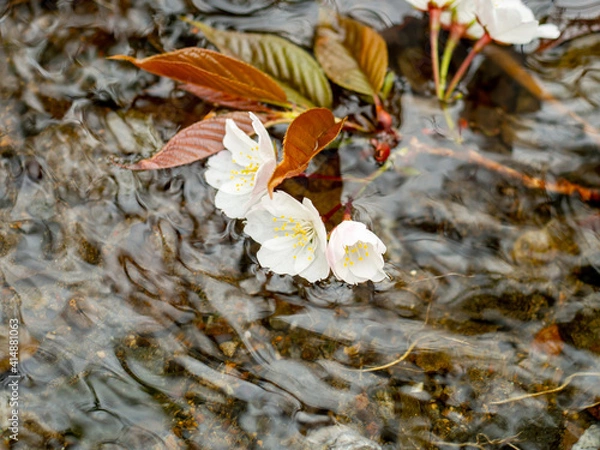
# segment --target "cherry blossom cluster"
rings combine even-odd
[[[412,5],[419,10],[428,12],[430,16],[430,39],[432,51],[432,62],[437,95],[440,100],[449,101],[456,86],[466,71],[474,56],[492,41],[502,44],[526,44],[538,38],[547,39],[557,39],[561,33],[554,24],[540,24],[531,10],[520,0],[406,0]],[[459,40],[464,37],[476,40],[470,53],[446,88],[446,80],[450,59]],[[440,67],[437,44],[439,31],[441,27],[448,29],[450,33],[446,46],[441,66]]]
[[[537,38],[553,39],[558,37],[560,33],[557,27],[551,24],[540,25],[533,13],[521,0],[406,0],[418,10],[427,11],[434,9],[441,9],[441,24],[449,28],[453,24],[467,25],[466,36],[477,40],[487,33],[496,42],[507,44],[526,44]]]
[[[275,191],[271,197],[266,186],[276,166],[276,150],[267,131],[259,119],[249,112],[258,141],[252,139],[238,127],[232,119],[227,119],[223,142],[225,149],[209,158],[205,178],[208,184],[217,189],[215,204],[227,217],[245,220],[244,232],[261,245],[257,255],[258,263],[278,274],[298,275],[311,282],[327,278],[331,271],[338,279],[351,284],[356,284],[370,280],[376,282],[385,279],[383,255],[387,249],[382,241],[362,223],[351,220],[345,220],[333,229],[328,239],[326,229],[319,213],[309,198],[305,198],[300,202],[283,191]]]

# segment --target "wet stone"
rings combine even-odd
[[[596,309],[588,309],[577,314],[570,323],[561,325],[561,331],[565,334],[567,339],[573,343],[577,348],[586,349],[596,354],[600,354],[600,310]]]

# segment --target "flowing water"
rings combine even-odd
[[[204,182],[204,162],[167,170],[134,172],[119,167],[113,161],[135,161],[156,151],[179,129],[194,123],[213,108],[170,82],[106,57],[117,54],[144,56],[207,42],[178,17],[187,15],[219,27],[275,33],[309,47],[319,10],[315,1],[136,0],[4,1],[0,25],[0,232],[1,364],[0,417],[4,449],[297,449],[312,448],[359,449],[569,449],[586,433],[597,431],[600,412],[600,210],[597,202],[554,191],[550,184],[566,181],[590,189],[600,189],[600,147],[594,129],[600,128],[600,34],[586,32],[600,13],[586,2],[532,2],[535,11],[583,35],[534,54],[535,45],[503,50],[535,76],[561,103],[541,102],[501,70],[491,56],[478,59],[465,96],[445,113],[460,129],[450,130],[438,103],[430,98],[425,23],[401,1],[339,1],[341,11],[380,30],[389,42],[391,66],[398,76],[386,105],[402,135],[395,167],[370,184],[355,201],[356,217],[365,222],[385,241],[387,281],[353,287],[331,279],[312,285],[299,278],[275,275],[257,266],[257,245],[244,235],[242,223],[225,218],[213,205],[215,191]],[[377,169],[367,136],[344,134],[334,149],[324,151],[311,170],[340,171],[345,178],[366,177]],[[337,115],[372,112],[353,94],[335,88]],[[314,195],[327,188],[344,198],[357,190],[350,182],[308,186]],[[545,182],[548,187],[534,188],[502,167]],[[18,331],[18,364],[8,350]],[[497,165],[482,164],[466,153],[471,150]],[[464,145],[455,144],[459,131]]]

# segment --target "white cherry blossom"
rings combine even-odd
[[[329,264],[336,277],[350,284],[355,284],[371,280],[375,282],[381,281],[387,277],[383,269],[384,264],[383,255],[386,251],[386,247],[381,240],[362,223],[350,220],[344,220],[331,233],[326,253]]]
[[[261,247],[257,254],[258,261],[263,266],[279,274],[299,275],[311,282],[326,278],[330,271],[325,254],[327,242],[327,235],[325,227],[317,210],[308,198],[304,198],[301,203],[283,191],[276,191],[271,199],[267,194],[261,200],[247,215],[244,231],[256,241],[260,243]]]
[[[218,190],[215,199],[215,205],[231,218],[243,218],[252,206],[256,204],[267,191],[267,185],[276,165],[276,154],[271,140],[267,131],[259,119],[253,113],[249,113],[254,130],[258,136],[258,142],[252,139],[238,127],[232,119],[227,119],[223,141],[225,149],[209,158],[205,175],[206,182]]]
[[[416,8],[422,11],[427,11],[430,6],[435,7],[441,8],[445,8],[451,5],[455,0],[407,0],[407,2]]]
[[[519,0],[478,0],[477,4],[476,13],[480,23],[491,37],[495,41],[506,44],[526,44],[537,38],[556,39],[560,34],[559,29],[554,25],[550,24],[540,25],[531,10]]]
[[[485,32],[482,26],[477,22],[476,9],[477,1],[473,0],[456,0],[452,5],[450,10],[442,11],[440,18],[441,24],[445,27],[449,28],[452,23],[463,25],[466,27],[465,35],[472,39],[479,39]]]

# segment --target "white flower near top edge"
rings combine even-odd
[[[537,38],[556,39],[560,34],[559,29],[554,25],[550,24],[540,25],[531,10],[519,0],[478,0],[476,12],[478,19],[480,23],[494,41],[506,44],[526,44]]]
[[[414,7],[422,11],[427,11],[430,6],[441,8],[445,8],[451,5],[455,0],[405,0]]]
[[[481,25],[477,22],[476,9],[477,2],[473,0],[456,0],[452,5],[450,10],[443,11],[440,17],[440,21],[443,26],[449,28],[453,22],[454,23],[466,26],[465,35],[472,39],[479,39],[484,35],[485,31]]]
[[[327,235],[325,227],[317,210],[308,198],[304,198],[301,203],[283,191],[276,191],[271,199],[267,194],[247,215],[244,231],[262,246],[256,255],[260,264],[274,272],[280,274],[298,275],[311,282],[326,278],[330,271],[325,254],[327,242]]]
[[[329,264],[336,277],[350,284],[355,284],[371,280],[375,282],[381,281],[387,277],[383,269],[384,264],[383,255],[386,251],[386,247],[381,240],[362,223],[350,220],[344,220],[331,233],[326,253]]]
[[[205,175],[207,183],[218,190],[215,199],[215,205],[231,218],[243,218],[252,206],[256,204],[267,191],[267,185],[276,165],[276,155],[272,142],[266,129],[256,115],[249,113],[255,133],[258,135],[258,142],[252,139],[238,127],[232,119],[227,119],[223,141],[225,149],[209,158]]]

